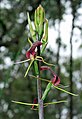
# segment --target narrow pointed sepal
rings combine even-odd
[[[44,33],[42,39],[42,44],[43,42],[41,53],[43,53],[48,43],[48,21],[49,20],[45,19],[44,29]]]
[[[35,105],[33,106],[38,106],[38,104],[27,103],[16,101],[14,101],[12,100],[13,103],[24,105],[31,106]]]
[[[25,77],[26,77],[31,67],[31,65],[32,65],[34,60],[31,60],[31,61],[28,67],[24,76]]]
[[[74,96],[78,96],[78,95],[68,91],[61,88],[57,86],[52,85],[54,86],[53,87],[61,91],[71,95]]]
[[[28,60],[19,61],[12,64],[20,64],[30,61],[30,59],[26,59]]]

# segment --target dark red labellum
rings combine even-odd
[[[33,43],[32,47],[26,52],[26,57],[29,59],[31,59],[31,54],[34,58],[36,56],[36,52],[35,51],[36,47],[40,46],[41,45],[42,45],[41,41],[35,41],[37,42]]]
[[[35,57],[36,56],[36,52],[34,50],[31,54],[30,51],[28,51],[26,52],[26,56],[29,60],[31,57],[31,55]]]
[[[50,70],[50,67],[46,66],[42,66],[41,65],[40,70],[44,71],[45,70]]]
[[[38,103],[38,99],[36,97],[35,99],[34,97],[33,104],[37,104]],[[36,106],[32,105],[32,109],[36,108],[34,107]]]
[[[58,76],[54,75],[54,76],[51,80],[52,84],[55,86],[59,85],[60,83],[60,78]]]
[[[50,67],[46,66],[41,66],[40,69],[42,71],[46,70],[50,70],[51,74],[52,72],[53,78],[51,79],[51,83],[52,82],[54,86],[56,86],[60,83],[60,79]]]

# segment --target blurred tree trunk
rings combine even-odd
[[[58,28],[58,36],[57,40],[58,46],[57,53],[57,57],[56,61],[57,59],[56,63],[58,68],[56,69],[58,69],[57,72],[58,77],[60,74],[60,63],[59,65],[60,53],[61,41],[60,34],[60,30],[61,16],[61,0],[59,0],[57,1],[58,11],[58,17],[59,15],[58,23],[59,27]],[[59,119],[61,119],[61,107],[60,109],[61,105],[60,107],[61,104],[57,105],[59,117]],[[58,91],[57,98],[59,101],[61,99],[60,95],[60,91]]]
[[[73,92],[73,32],[74,28],[75,16],[76,11],[73,4],[73,1],[71,0],[72,16],[73,16],[72,22],[72,26],[70,40],[70,70],[69,74],[71,75],[69,75],[70,79],[70,92]],[[70,119],[73,119],[73,96],[69,95],[70,101]]]
[[[72,31],[71,35],[72,33],[70,40],[70,51],[71,49],[70,56],[70,73],[69,71],[70,75],[70,92],[73,92],[73,81],[72,80],[73,76],[72,72],[73,74],[73,64],[72,51],[73,53],[72,41],[73,29],[72,27]],[[71,95],[70,96],[70,119],[72,119],[73,115],[73,99]]]

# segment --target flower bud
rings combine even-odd
[[[35,25],[36,31],[41,39],[43,33],[44,27],[44,23],[45,13],[43,7],[40,5],[35,11],[35,20],[34,18],[35,22]]]

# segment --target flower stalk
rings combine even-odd
[[[37,80],[37,88],[38,98],[39,112],[39,119],[44,119],[43,106],[43,100],[41,99],[42,95],[41,81],[42,80]],[[40,69],[39,71],[40,67],[40,62],[38,61],[34,61],[34,64],[35,74],[38,79],[40,76]],[[39,57],[40,55],[40,46],[38,46],[38,51],[37,52]]]
[[[38,42],[40,42],[42,37],[44,26],[44,15],[45,17],[44,13],[45,15],[44,10],[40,5],[36,10],[35,13],[35,26],[38,38]],[[39,108],[38,106],[39,110],[39,119],[44,119],[43,105],[42,94],[41,80],[37,80],[37,88],[38,98],[38,102]],[[34,64],[35,74],[38,79],[40,76],[40,61],[34,61]],[[40,56],[40,45],[38,45],[37,48],[37,55]]]
[[[44,119],[43,105],[43,100],[41,99],[42,95],[42,89],[41,84],[41,80],[37,80],[37,89],[38,97],[39,111],[39,119]],[[41,62],[37,61],[38,67],[38,73],[37,78],[40,77],[40,63]],[[36,47],[38,48],[37,53],[38,51],[38,56],[40,56],[40,46]],[[36,68],[36,67],[35,66],[35,68]]]
[[[29,75],[32,77],[36,79],[37,79],[37,97],[39,98],[34,98],[33,104],[31,103],[27,103],[15,101],[11,101],[18,104],[29,105],[27,106],[32,106],[32,108],[30,109],[37,110],[38,110],[39,114],[39,119],[44,119],[44,107],[49,106],[47,105],[55,104],[63,102],[67,102],[64,100],[55,102],[45,103],[43,105],[43,102],[47,96],[52,87],[53,87],[61,91],[74,96],[79,96],[63,89],[60,86],[59,88],[60,83],[60,79],[55,73],[50,66],[55,66],[55,65],[45,62],[43,58],[40,56],[44,51],[48,42],[48,21],[45,17],[45,13],[44,10],[41,5],[35,10],[35,12],[34,23],[35,29],[32,25],[30,18],[29,13],[27,14],[28,18],[28,22],[30,30],[30,33],[33,43],[28,37],[28,41],[31,46],[30,47],[26,53],[26,57],[27,59],[23,61],[14,63],[14,64],[18,64],[23,63],[30,61],[29,65],[27,69],[24,77],[26,77],[33,63],[34,65],[35,76],[33,75]],[[52,78],[49,80],[41,78],[40,77],[40,71],[44,71],[45,70],[49,70],[51,73]],[[42,89],[41,82],[44,81],[48,82],[48,83],[42,96]],[[49,66],[41,66],[41,62],[42,62],[47,65]],[[36,50],[37,48],[37,52]]]

